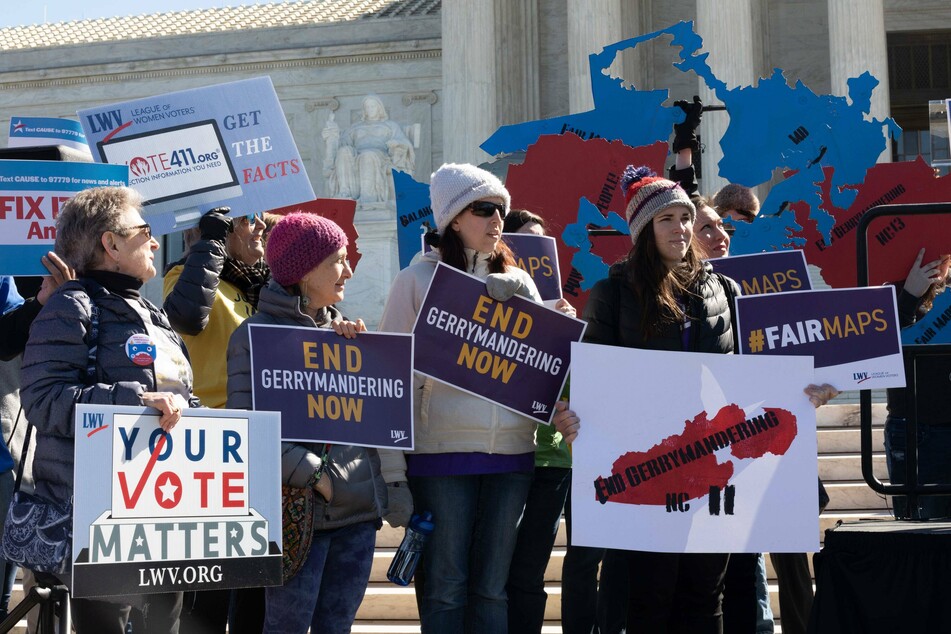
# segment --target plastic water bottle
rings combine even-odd
[[[405,535],[388,570],[387,575],[388,580],[401,586],[407,586],[411,582],[420,559],[424,547],[434,529],[432,514],[427,511],[419,515],[414,514],[405,530]]]

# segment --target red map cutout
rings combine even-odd
[[[557,135],[543,135],[528,149],[523,164],[509,166],[505,182],[512,198],[512,207],[526,209],[543,217],[546,221],[549,235],[556,238],[563,295],[577,310],[580,316],[589,293],[580,289],[577,271],[572,279],[571,258],[577,250],[564,244],[561,236],[566,226],[577,221],[579,201],[584,196],[606,215],[611,210],[624,217],[624,196],[618,183],[625,167],[629,165],[647,165],[662,175],[668,147],[665,141],[633,149],[620,141],[608,141],[600,138],[585,140],[572,133]],[[627,254],[631,247],[630,237],[626,236],[592,238],[592,251],[610,265]]]
[[[820,268],[824,281],[834,288],[854,287],[857,283],[857,249],[856,228],[859,220],[871,207],[883,204],[899,204],[942,202],[951,201],[951,176],[936,178],[933,170],[920,156],[916,161],[878,164],[869,169],[853,203],[846,209],[835,207],[830,202],[832,168],[826,168],[822,189],[823,209],[835,218],[831,242],[827,243],[818,231],[814,220],[809,219],[809,205],[801,202],[791,205],[797,221],[804,229],[795,236],[808,240],[803,248],[807,262]],[[888,282],[904,280],[920,249],[926,247],[925,263],[951,251],[951,218],[943,215],[889,216],[878,219],[871,224],[867,234],[869,270],[869,284],[875,286]]]
[[[269,210],[268,213],[284,215],[298,211],[316,214],[333,221],[343,229],[348,239],[348,260],[352,270],[356,270],[357,264],[362,256],[358,251],[357,242],[359,235],[354,224],[356,201],[351,199],[325,198],[319,198],[314,200],[293,205]]]
[[[684,432],[666,438],[646,451],[626,453],[614,462],[610,476],[597,478],[594,482],[596,499],[602,503],[611,502],[645,505],[666,505],[669,493],[685,494],[692,500],[708,495],[711,486],[726,487],[734,473],[734,465],[730,460],[719,464],[714,451],[727,447],[736,459],[759,458],[767,454],[784,455],[797,435],[796,417],[789,411],[777,408],[763,408],[763,414],[747,419],[744,411],[735,404],[724,406],[711,421],[703,411],[691,421],[685,421]]]

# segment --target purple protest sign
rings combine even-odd
[[[815,384],[828,383],[840,390],[904,387],[905,383],[894,287],[835,289],[766,294],[737,298],[737,324],[741,354],[810,355],[814,357]]]
[[[744,296],[793,291],[800,291],[812,289],[805,257],[801,250],[788,250],[711,259],[707,261],[713,266],[713,270],[733,279],[740,285]]]
[[[581,340],[586,324],[516,295],[506,302],[497,302],[487,295],[485,282],[441,263],[437,267],[413,329],[416,339],[414,367],[417,371],[494,402],[501,406],[547,424],[553,415],[553,405],[560,395],[570,365],[570,344]]]
[[[503,239],[513,252],[518,266],[529,273],[535,283],[540,295],[543,300],[556,300],[562,297],[556,242],[553,237],[530,234],[519,234],[509,233],[503,235]]]
[[[249,326],[251,349],[253,403],[255,411],[277,411],[281,413],[281,439],[308,442],[323,442],[405,450],[413,450],[412,388],[413,336],[404,334],[361,333],[354,339],[347,339],[328,329],[253,324]]]

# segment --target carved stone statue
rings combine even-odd
[[[367,95],[362,101],[362,118],[341,133],[332,113],[322,133],[326,148],[323,170],[331,196],[356,199],[360,203],[380,203],[394,199],[393,183],[390,169],[394,168],[412,174],[415,166],[415,156],[414,145],[396,122],[390,120],[381,99],[374,95]]]

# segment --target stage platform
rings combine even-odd
[[[878,634],[951,633],[951,521],[914,522],[910,521],[882,520],[843,523],[826,531],[823,550],[815,556],[816,594],[809,630],[811,634]]]

